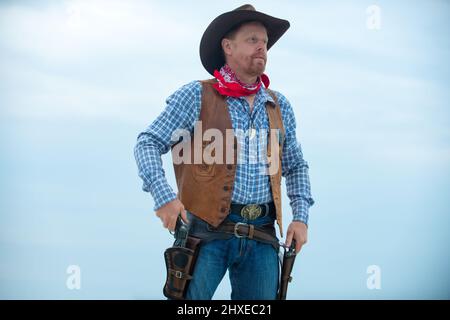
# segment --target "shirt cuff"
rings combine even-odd
[[[295,205],[293,207],[293,221],[298,221],[302,222],[306,225],[308,226],[309,214],[309,204],[305,201],[300,201]]]
[[[152,184],[150,191],[153,197],[154,201],[154,211],[156,211],[163,206],[173,200],[177,198],[177,196],[172,189],[165,178],[157,180]]]

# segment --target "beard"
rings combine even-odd
[[[249,71],[252,75],[259,76],[263,74],[265,70],[266,63],[266,59],[254,58],[252,58],[251,63],[249,69]]]

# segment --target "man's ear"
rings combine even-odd
[[[231,40],[226,38],[223,38],[221,42],[221,45],[223,50],[226,56],[231,54]]]

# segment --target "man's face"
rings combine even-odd
[[[265,28],[260,22],[250,22],[242,25],[237,31],[232,39],[223,39],[222,44],[228,64],[236,68],[241,72],[253,76],[259,76],[264,72],[267,60],[267,48],[268,36]]]

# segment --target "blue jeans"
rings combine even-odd
[[[229,275],[232,290],[231,295],[231,299],[236,300],[252,300],[256,299],[267,300],[271,300],[276,299],[279,281],[279,266],[278,253],[272,245],[263,243],[246,238],[239,238],[232,236],[228,239],[220,239],[212,240],[201,245],[199,253],[193,274],[193,278],[190,282],[185,299],[192,300],[210,300],[213,296],[217,288],[228,269]],[[233,222],[243,222],[256,225],[260,225],[274,222],[274,218],[269,216],[258,218],[252,221],[248,221],[237,214],[231,213],[227,219]],[[188,212],[188,219],[192,220],[192,214]]]

